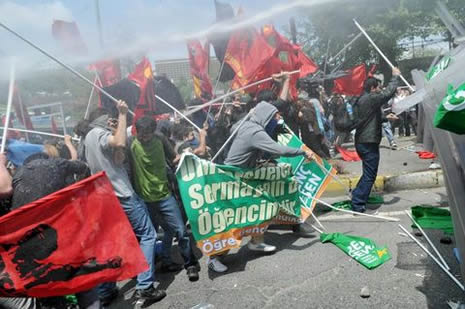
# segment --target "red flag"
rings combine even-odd
[[[229,64],[236,74],[234,81],[234,83],[241,87],[249,84],[254,77],[265,63],[273,56],[275,49],[267,43],[263,36],[258,33],[254,28],[249,27],[247,28],[238,30],[233,33],[230,38],[227,51],[225,57],[225,62]]]
[[[376,64],[373,64],[369,71],[367,75],[369,76],[367,77],[373,77],[375,72],[376,72],[376,68],[377,68]]]
[[[100,84],[101,87],[107,87],[113,85],[121,80],[121,75],[120,64],[119,60],[102,60],[88,66],[88,70],[95,71],[98,75],[101,83]]]
[[[115,195],[112,186],[104,172],[102,172],[24,206],[0,218],[0,257],[1,261],[0,296],[22,296],[43,297],[65,295],[91,289],[100,283],[129,279],[146,270],[148,266],[130,224]]]
[[[416,153],[418,154],[420,159],[432,159],[436,158],[436,155],[434,153],[426,151],[417,151]]]
[[[208,54],[207,47],[203,48],[199,40],[189,40],[187,43],[188,55],[189,53],[190,71],[194,85],[194,91],[196,98],[211,98],[213,95],[213,88],[210,80],[208,74],[209,52]]]
[[[51,130],[53,134],[58,134],[58,129],[55,121],[53,116],[50,117],[51,121]]]
[[[334,93],[343,94],[350,96],[360,96],[363,92],[363,86],[367,76],[366,68],[365,64],[361,64],[349,70],[348,71],[349,75],[334,80],[334,86],[333,91]]]
[[[318,66],[299,48],[298,55],[298,60],[300,64],[300,76],[298,77],[302,78],[310,74],[314,73],[318,70]]]
[[[359,161],[361,160],[357,152],[355,151],[351,151],[340,146],[336,146],[337,151],[341,154],[343,160],[346,161]]]
[[[12,103],[15,109],[16,116],[19,120],[25,127],[28,130],[34,130],[33,125],[26,106],[23,104],[19,90],[17,86],[15,84],[14,88],[13,101]]]
[[[135,70],[127,78],[132,81],[139,86],[140,90],[140,96],[139,101],[136,107],[134,112],[132,132],[134,134],[136,133],[135,128],[135,123],[140,117],[147,116],[155,118],[155,113],[156,109],[155,102],[155,93],[154,91],[152,67],[150,62],[145,56],[140,63],[136,65]]]
[[[55,39],[60,42],[65,50],[74,54],[82,55],[87,53],[87,47],[82,39],[76,23],[74,22],[68,22],[61,20],[54,20],[52,27],[52,34]]]

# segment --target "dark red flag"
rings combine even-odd
[[[34,130],[33,125],[26,106],[23,104],[19,90],[17,86],[15,84],[13,97],[13,101],[12,103],[15,109],[16,116],[19,120],[25,127],[28,130]]]
[[[51,130],[53,134],[58,134],[58,129],[55,121],[53,116],[50,117],[51,121]]]
[[[194,91],[196,98],[212,98],[213,94],[213,89],[208,73],[209,54],[207,50],[203,48],[199,40],[189,40],[187,43],[188,54],[189,54],[190,71],[193,81],[194,87]]]
[[[140,63],[136,65],[135,69],[128,77],[128,79],[135,83],[139,87],[140,91],[140,95],[139,100],[134,111],[135,115],[134,114],[132,125],[133,123],[132,133],[135,134],[135,123],[140,117],[147,116],[155,118],[156,117],[155,90],[154,92],[153,74],[152,67],[150,62],[145,56]]]
[[[21,138],[21,133],[18,131],[8,130],[7,135],[7,139],[17,139]],[[9,125],[8,127],[9,129],[13,128],[13,121],[10,115]],[[5,127],[6,121],[6,115],[3,115],[2,118],[2,123],[3,127]]]
[[[275,49],[267,43],[263,36],[251,27],[236,30],[232,35],[229,41],[228,48],[225,57],[225,62],[229,64],[236,74],[234,81],[234,83],[241,87],[250,83],[254,78],[258,72],[269,60],[273,56]]]
[[[127,218],[121,207],[110,182],[103,171],[79,182],[24,206],[0,218],[0,296],[24,296],[43,297],[65,295],[91,289],[99,283],[129,279],[146,270],[148,266]]]
[[[52,34],[55,39],[59,41],[65,50],[74,54],[82,55],[87,53],[87,47],[82,39],[76,23],[74,22],[68,22],[61,20],[54,20],[52,27]]]
[[[120,64],[119,60],[102,60],[88,66],[88,70],[95,71],[98,75],[101,83],[100,84],[101,87],[107,87],[113,85],[121,80],[121,75]]]
[[[360,96],[363,92],[363,86],[367,76],[366,68],[365,64],[361,64],[349,70],[348,71],[349,75],[334,80],[334,86],[333,91],[334,93],[343,94],[350,96]]]

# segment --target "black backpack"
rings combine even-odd
[[[356,97],[349,101],[349,103],[352,107],[353,112],[352,113],[352,118],[347,110],[346,104],[339,104],[336,109],[334,123],[336,129],[341,132],[350,132],[356,129],[360,129],[364,128],[372,117],[376,113],[376,109],[373,109],[368,116],[364,119],[360,119],[356,116],[360,114],[358,112],[359,106],[358,104],[360,97]]]

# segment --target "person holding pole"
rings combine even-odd
[[[368,78],[365,82],[364,87],[365,92],[354,106],[355,117],[360,120],[364,120],[363,125],[356,129],[355,140],[355,147],[358,154],[362,161],[363,174],[352,194],[352,210],[358,212],[362,213],[366,211],[366,204],[377,176],[380,157],[380,144],[382,137],[382,131],[383,115],[382,106],[385,104],[394,96],[399,83],[400,70],[397,68],[392,68],[392,80],[385,89],[381,90],[379,80],[373,77]]]
[[[277,157],[283,156],[288,157],[303,155],[309,159],[313,159],[313,152],[281,145],[272,139],[273,134],[278,127],[281,120],[281,116],[276,107],[269,103],[265,102],[260,102],[250,116],[249,120],[246,120],[238,130],[231,143],[231,147],[226,157],[225,164],[246,168],[251,168],[256,167],[265,154]],[[272,252],[276,250],[276,247],[265,244],[263,235],[252,238],[248,245],[249,250],[265,252]],[[234,125],[232,130],[236,129]]]

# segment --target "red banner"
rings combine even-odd
[[[360,96],[363,92],[363,87],[364,83],[367,78],[366,68],[365,64],[361,64],[349,70],[348,71],[349,75],[334,80],[334,86],[333,91],[334,93],[343,94],[350,96]]]
[[[236,74],[234,81],[235,84],[241,87],[250,83],[254,77],[266,62],[273,56],[275,49],[267,43],[263,36],[251,27],[240,29],[234,32],[230,38],[227,51],[225,57],[225,62],[229,64]]]
[[[196,98],[212,98],[213,94],[213,89],[208,73],[209,54],[207,50],[210,47],[203,48],[199,40],[189,40],[187,43],[188,55],[189,53],[190,72],[193,79],[194,91]]]
[[[102,172],[24,206],[0,218],[0,296],[25,296],[42,297],[66,295],[93,288],[99,283],[129,279],[146,270],[148,266],[127,218],[106,175]]]
[[[132,132],[134,134],[136,133],[135,128],[135,124],[138,119],[144,116],[152,117],[155,119],[156,106],[154,85],[153,80],[153,73],[151,64],[149,60],[145,56],[140,63],[136,65],[135,70],[127,78],[132,81],[139,86],[140,90],[140,94],[139,101],[136,107],[134,112]]]
[[[54,20],[52,27],[52,34],[55,39],[60,42],[65,50],[74,54],[78,54],[82,55],[87,53],[87,47],[82,39],[76,23],[74,22],[68,22],[61,20]]]
[[[88,66],[88,70],[96,71],[99,77],[100,81],[100,87],[107,87],[113,85],[121,80],[121,75],[120,64],[119,60],[102,60]]]

